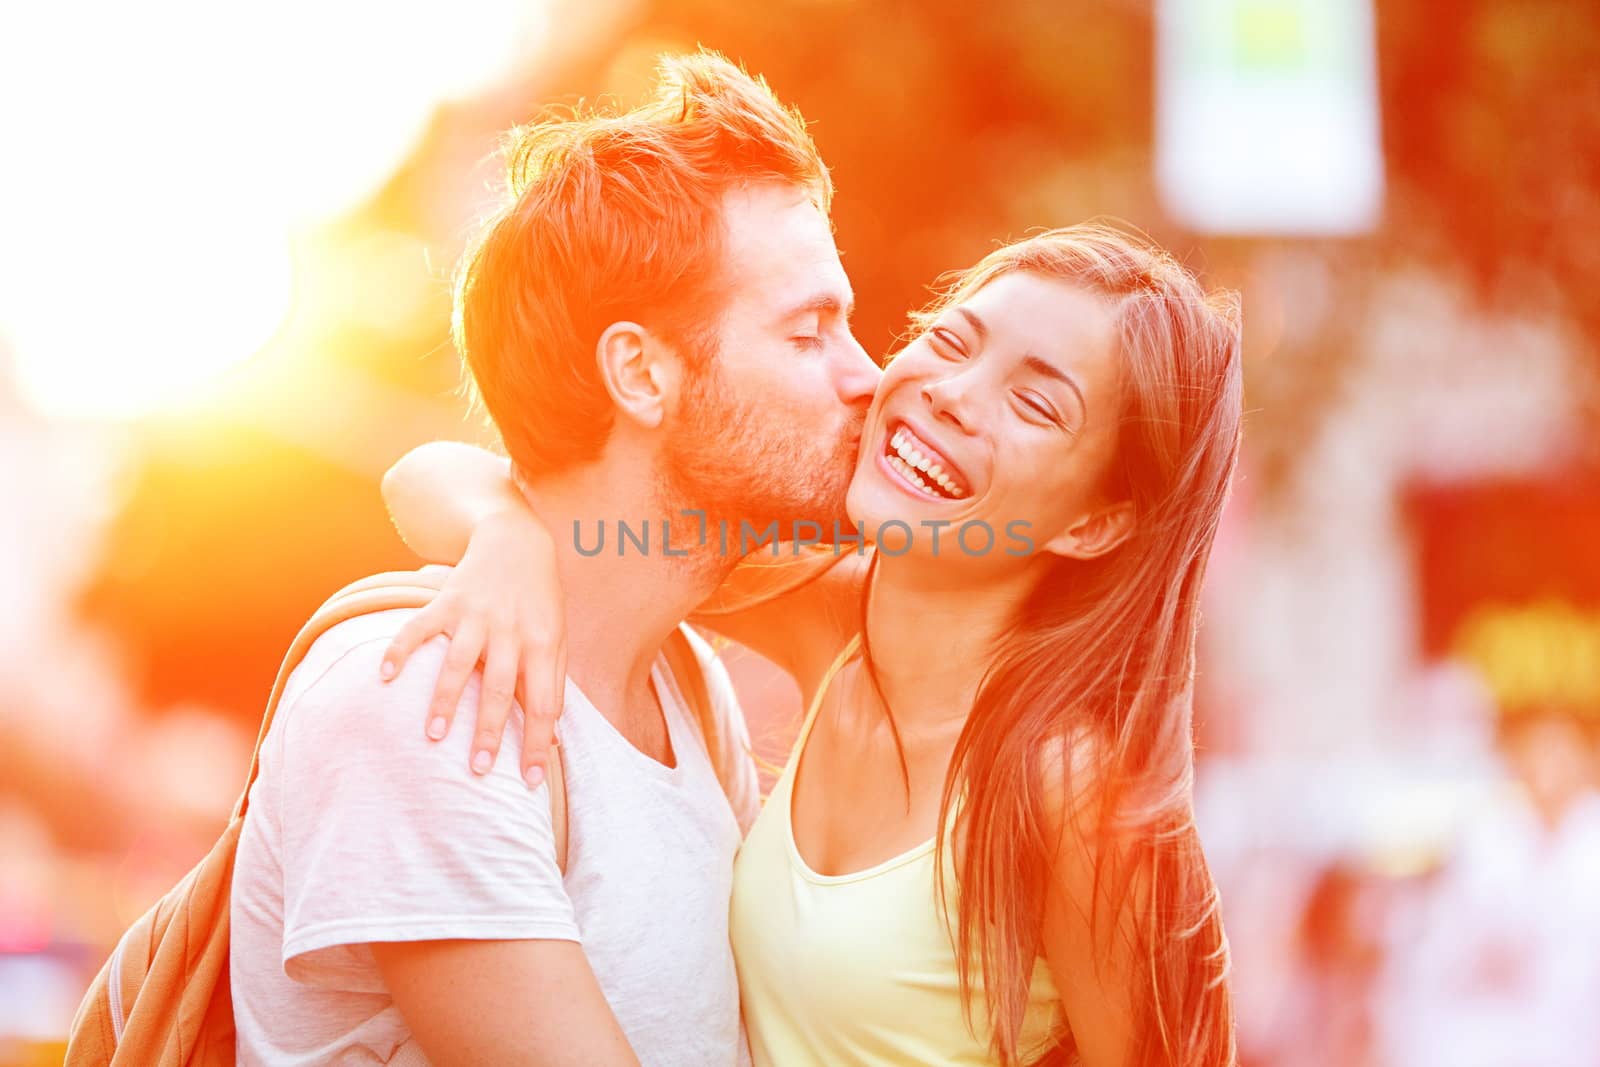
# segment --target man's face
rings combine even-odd
[[[1563,816],[1573,800],[1593,785],[1592,752],[1581,727],[1570,716],[1544,712],[1529,713],[1528,721],[1517,723],[1505,741],[1506,754],[1511,768],[1538,807],[1549,814]]]
[[[666,468],[674,501],[705,509],[715,518],[749,521],[759,527],[806,518],[830,526],[845,515],[844,504],[864,419],[881,372],[849,331],[853,294],[839,258],[828,220],[801,187],[772,183],[731,191],[723,202],[725,244],[717,350],[686,390],[684,407],[665,445]]]

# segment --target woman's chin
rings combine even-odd
[[[886,511],[884,487],[874,484],[876,480],[873,472],[858,470],[846,494],[845,509],[848,521],[857,527],[865,526],[869,533],[876,529]]]
[[[869,537],[875,536],[885,524],[900,521],[915,524],[917,520],[915,502],[908,501],[897,492],[874,477],[865,480],[859,477],[847,495],[846,509],[851,523],[865,530]]]

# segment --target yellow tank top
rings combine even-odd
[[[975,1033],[969,1028],[960,991],[951,923],[941,913],[935,896],[934,840],[862,871],[829,877],[810,870],[794,843],[791,818],[792,786],[796,768],[829,684],[859,646],[856,637],[835,660],[813,700],[790,760],[739,852],[735,865],[730,931],[738,969],[743,1011],[756,1067],[962,1065],[992,1064],[981,990],[975,998]],[[1059,998],[1042,959],[1036,965],[1020,1046],[1028,1059],[1041,1052],[1064,1023]],[[956,892],[947,861],[947,885]]]

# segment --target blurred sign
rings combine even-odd
[[[1423,655],[1458,658],[1478,669],[1504,712],[1553,707],[1600,717],[1600,551],[1600,484],[1578,477],[1557,483],[1501,483],[1413,492],[1410,511],[1415,534]]]
[[[1201,232],[1252,234],[1353,234],[1375,227],[1382,205],[1383,176],[1370,0],[1160,0],[1158,20],[1157,175],[1164,202],[1177,221]]]
[[[1481,671],[1500,708],[1517,709],[1551,705],[1600,713],[1600,607],[1582,611],[1570,602],[1552,599],[1529,605],[1484,604],[1458,626],[1452,652]]]

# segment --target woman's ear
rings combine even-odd
[[[1043,545],[1044,550],[1064,557],[1087,560],[1102,556],[1122,544],[1133,533],[1135,516],[1132,502],[1125,501],[1098,509],[1083,518]]]
[[[595,356],[599,375],[620,417],[646,428],[657,428],[665,417],[666,395],[676,370],[663,345],[648,329],[635,322],[621,321],[609,325],[597,341]]]

